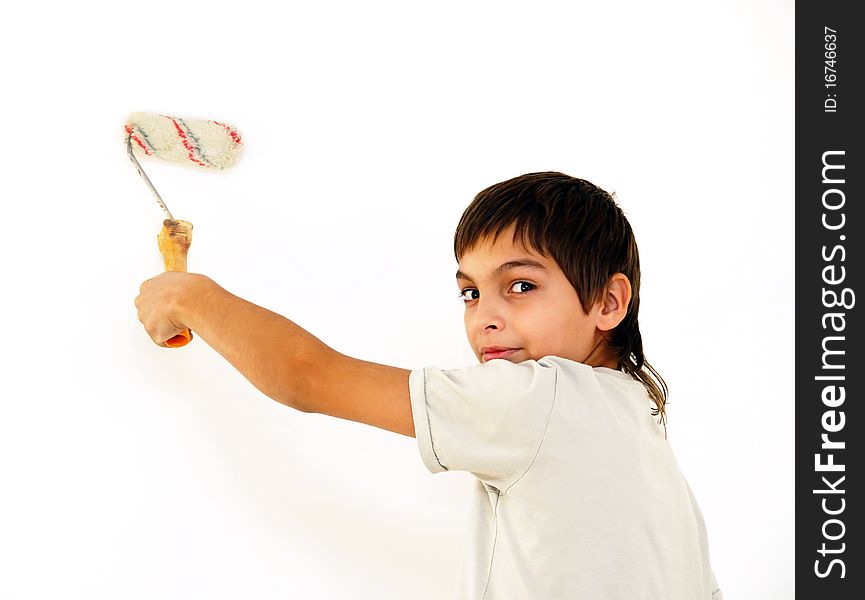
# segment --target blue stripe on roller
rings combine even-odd
[[[189,139],[193,142],[195,150],[201,160],[213,168],[213,163],[206,157],[202,149],[200,141],[198,139],[184,120],[178,117],[177,120],[183,127]]]

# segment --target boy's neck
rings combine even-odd
[[[618,369],[618,360],[609,351],[606,341],[602,336],[598,336],[595,345],[589,354],[584,360],[579,361],[593,367],[604,367],[616,370]]]

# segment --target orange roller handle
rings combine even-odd
[[[192,224],[188,221],[165,219],[162,228],[157,237],[159,250],[164,259],[165,271],[180,272],[187,272],[187,256],[192,236]],[[176,348],[187,345],[193,338],[192,332],[186,327],[182,332],[165,341],[167,347]]]

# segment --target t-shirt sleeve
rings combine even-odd
[[[449,470],[469,471],[484,482],[503,490],[524,474],[539,450],[555,402],[556,372],[554,365],[530,360],[517,364],[501,359],[461,369],[445,370],[430,368],[411,371],[409,383],[413,419],[418,446],[425,465],[433,473]]]

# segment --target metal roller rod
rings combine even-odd
[[[174,222],[174,219],[170,211],[153,185],[134,155],[131,142],[131,135],[127,139],[127,151],[130,159],[145,182],[154,195],[159,205],[164,211],[169,219]]]

